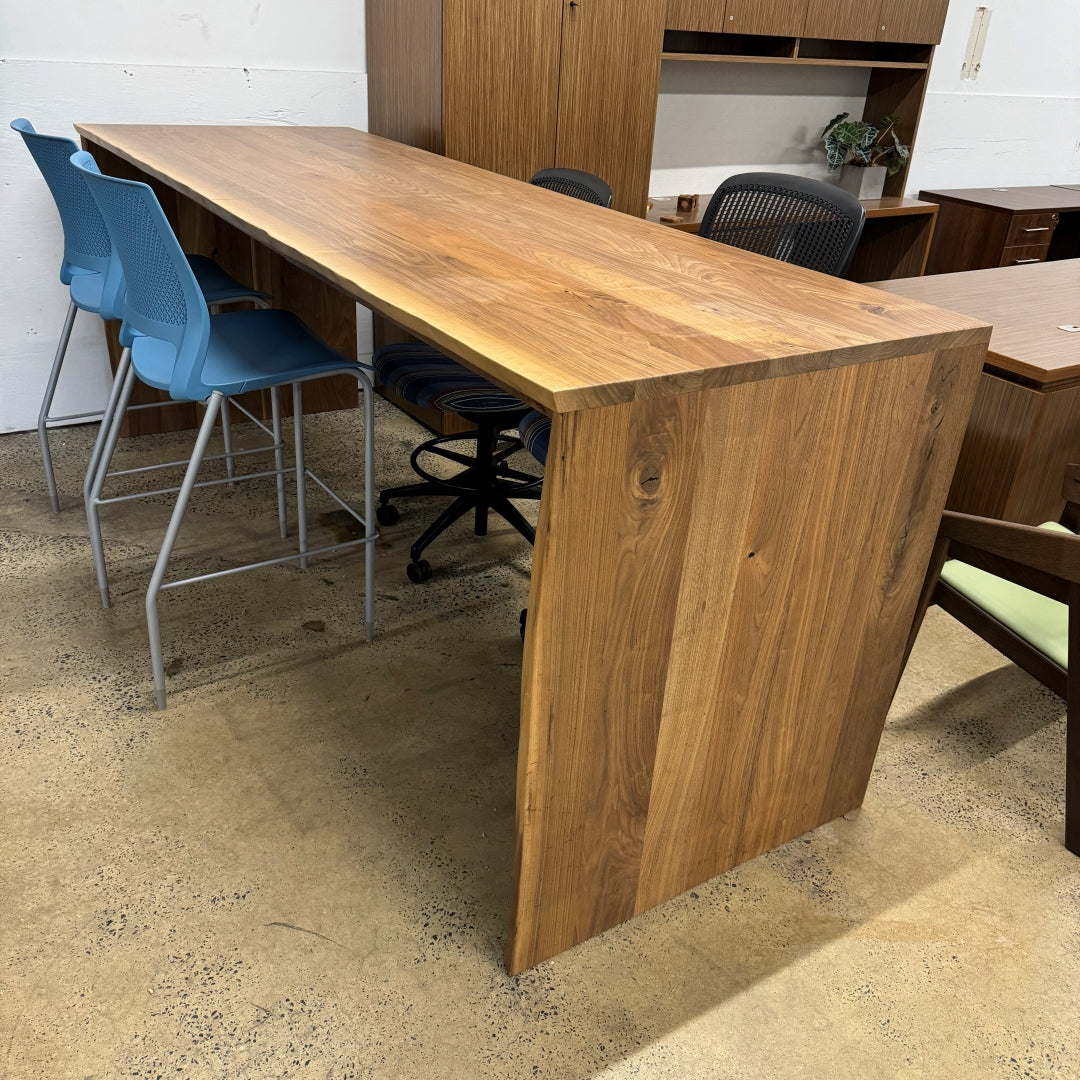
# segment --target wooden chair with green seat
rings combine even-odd
[[[1060,520],[1035,527],[948,511],[944,512],[908,647],[909,651],[928,605],[942,608],[1066,701],[1067,713],[1065,847],[1080,856],[1080,660],[1075,678],[1069,679],[1069,652],[1080,657],[1080,530],[1080,463],[1067,466],[1062,492],[1067,504]]]

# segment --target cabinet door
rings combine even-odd
[[[726,28],[726,0],[668,0],[666,25],[667,29],[707,32],[724,32]]]
[[[726,11],[726,30],[730,33],[795,37],[802,36],[809,0],[728,0]]]
[[[554,165],[557,114],[560,30],[564,0],[445,0],[443,117],[446,156],[523,180],[539,169]]]
[[[882,0],[876,40],[939,44],[948,7],[948,0]]]
[[[802,36],[811,38],[874,41],[879,33],[880,22],[877,2],[868,3],[864,0],[810,0]]]
[[[604,179],[613,188],[615,209],[641,216],[645,213],[657,103],[664,22],[664,5],[623,0],[564,0],[556,153],[556,166],[586,170]]]

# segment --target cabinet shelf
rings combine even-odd
[[[911,62],[868,60],[855,60],[809,57],[789,57],[671,52],[661,53],[663,60],[703,62],[768,64],[779,64],[801,66],[821,66],[855,68],[868,68],[919,70],[927,70],[930,64],[923,62]]]

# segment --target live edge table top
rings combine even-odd
[[[976,320],[687,235],[357,130],[337,127],[79,125],[79,134],[162,180],[289,259],[551,413],[562,413],[985,342],[989,330]]]

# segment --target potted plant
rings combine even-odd
[[[904,167],[910,156],[910,147],[900,142],[896,132],[899,116],[887,115],[878,123],[850,119],[850,114],[844,112],[833,118],[823,132],[830,174],[837,184],[861,199],[876,199],[881,197],[886,177],[897,173]]]

